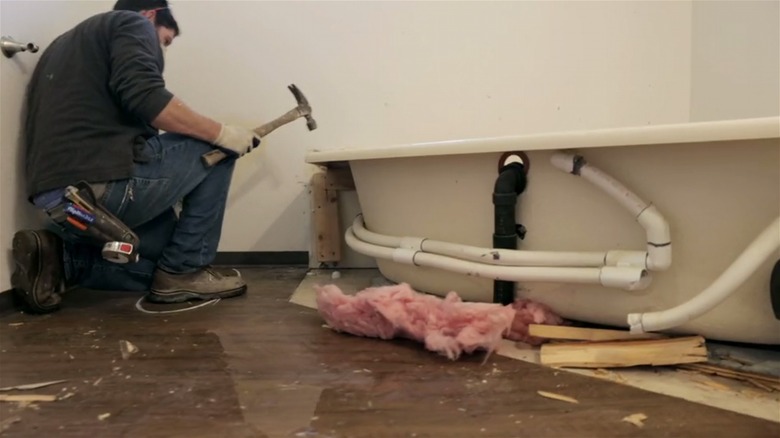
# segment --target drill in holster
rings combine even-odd
[[[86,237],[92,243],[98,246],[102,245],[102,257],[108,261],[121,264],[139,262],[138,248],[140,241],[137,235],[126,225],[98,202],[90,185],[84,181],[75,185],[66,187],[63,193],[62,202],[45,211],[55,223],[72,231],[77,235]]]

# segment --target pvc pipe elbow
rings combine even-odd
[[[620,267],[604,266],[600,272],[600,282],[604,287],[619,288],[631,291],[644,289],[651,283],[652,279],[651,275],[645,269],[637,267]]]
[[[668,223],[658,210],[654,205],[650,205],[642,211],[636,219],[639,224],[646,230],[648,242],[656,245],[667,244],[671,242],[670,228]]]
[[[654,271],[662,271],[666,270],[671,266],[672,258],[672,245],[670,244],[659,247],[648,244],[647,260],[646,265],[647,269]]]
[[[648,249],[647,268],[654,271],[662,271],[667,269],[671,266],[672,256],[670,228],[668,223],[655,206],[651,205],[644,209],[637,218],[637,222],[646,230],[647,236]]]

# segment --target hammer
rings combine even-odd
[[[306,117],[307,125],[309,132],[317,128],[316,121],[311,117],[312,110],[306,98],[296,85],[292,84],[287,87],[294,96],[298,104],[296,107],[274,120],[255,129],[254,131],[260,138],[264,137],[279,127],[295,120],[301,117]],[[229,155],[219,149],[215,149],[202,155],[202,161],[206,167],[211,167]]]

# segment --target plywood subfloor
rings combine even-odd
[[[68,382],[30,391],[8,391],[3,394],[47,394],[61,397],[58,401],[32,403],[0,402],[0,426],[5,436],[58,437],[476,437],[753,436],[780,436],[780,424],[606,381],[555,370],[495,355],[484,364],[482,354],[452,362],[408,341],[382,341],[337,334],[325,328],[315,310],[290,303],[291,294],[306,276],[303,268],[266,268],[242,270],[251,285],[248,295],[185,313],[158,315],[143,314],[134,308],[139,294],[76,291],[66,297],[64,310],[50,315],[34,316],[17,313],[0,317],[0,387],[63,379]],[[576,398],[580,403],[574,404],[538,396],[540,390]],[[126,360],[121,357],[120,340],[131,341],[139,350]],[[647,416],[642,429],[620,419],[639,412]]]

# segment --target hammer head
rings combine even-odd
[[[311,115],[311,109],[306,98],[297,86],[292,84],[287,87],[292,93],[296,99],[301,110],[307,122],[307,128],[311,131],[317,128],[316,122]]]

